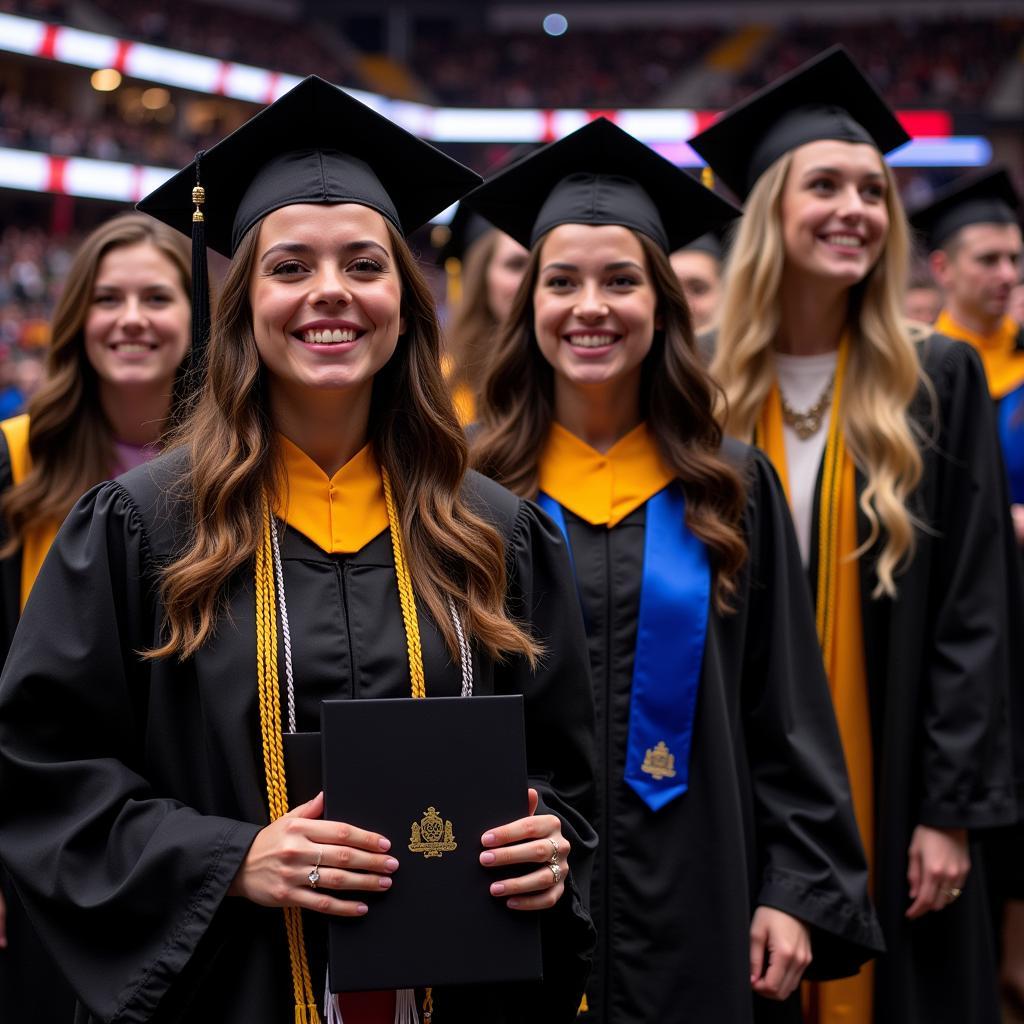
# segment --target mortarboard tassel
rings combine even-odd
[[[705,165],[702,169],[701,174],[701,182],[706,188],[714,190],[715,185],[715,178],[714,173],[709,165]]]
[[[210,329],[210,299],[205,224],[205,219],[202,207],[205,202],[205,190],[200,181],[200,165],[204,150],[195,156],[196,183],[192,191],[192,201],[195,206],[192,216],[192,284],[191,307],[191,348],[183,371],[177,376],[174,408],[179,422],[184,418],[199,392],[205,371],[205,358]]]

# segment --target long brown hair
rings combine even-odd
[[[394,354],[374,379],[368,433],[378,464],[390,474],[407,559],[417,594],[454,657],[459,658],[458,638],[447,610],[451,598],[469,634],[494,658],[520,653],[533,662],[539,649],[523,629],[508,617],[505,606],[506,578],[503,544],[499,532],[470,510],[460,491],[469,462],[465,439],[454,412],[440,366],[440,331],[430,292],[403,238],[387,225],[402,287],[402,312],[407,327]],[[263,496],[278,497],[285,476],[266,397],[266,376],[253,336],[249,281],[256,258],[260,221],[247,233],[231,263],[212,325],[204,387],[175,444],[189,453],[182,488],[191,504],[192,533],[182,554],[162,571],[161,590],[166,613],[166,642],[152,656],[192,656],[214,633],[226,582],[239,568],[252,563],[261,537]]]
[[[467,251],[461,269],[461,298],[446,333],[447,351],[451,361],[449,385],[452,389],[464,384],[473,395],[479,390],[489,346],[499,325],[490,306],[487,284],[488,269],[496,250],[500,233],[497,229],[492,229],[472,244]]]
[[[177,232],[144,214],[128,213],[116,217],[97,228],[83,241],[73,260],[53,316],[45,380],[28,405],[30,469],[25,478],[0,496],[0,508],[9,534],[0,556],[8,556],[22,544],[26,532],[42,521],[62,521],[71,507],[87,490],[108,477],[114,460],[113,437],[100,401],[98,377],[85,353],[84,332],[100,263],[111,250],[147,243],[155,247],[177,269],[185,297],[190,294],[191,258],[188,242]]]
[[[714,577],[714,599],[717,610],[727,610],[748,551],[741,527],[747,493],[741,475],[718,453],[723,436],[713,414],[719,390],[706,373],[696,349],[688,306],[666,255],[640,232],[636,232],[654,283],[661,326],[644,361],[641,377],[640,407],[667,466],[675,472],[686,494],[686,524],[707,546]],[[554,419],[554,371],[539,349],[534,330],[533,292],[538,278],[543,240],[535,246],[507,323],[499,332],[479,397],[479,428],[472,439],[472,465],[522,496],[535,497],[538,490],[539,458]]]

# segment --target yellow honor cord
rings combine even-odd
[[[255,561],[255,605],[258,683],[262,743],[270,819],[276,820],[288,812],[288,804],[282,733],[277,637],[277,615],[270,505],[265,498],[263,505],[263,530]],[[426,691],[421,642],[415,605],[415,600],[389,475],[382,469],[382,478],[409,660],[412,698],[425,698]],[[321,1024],[311,981],[300,908],[287,906],[284,910],[295,1002],[295,1024]],[[429,1024],[433,1012],[432,989],[427,987],[423,1004],[425,1024]]]

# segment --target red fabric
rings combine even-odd
[[[394,1024],[396,995],[394,991],[340,993],[340,1007],[344,1024]]]

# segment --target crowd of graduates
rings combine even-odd
[[[21,1022],[345,1022],[351,1024],[688,1021],[697,1024],[999,1024],[1003,1003],[1024,1002],[1024,638],[1024,324],[1013,313],[1022,278],[1021,200],[1005,169],[959,178],[922,208],[904,211],[886,155],[908,140],[889,103],[843,49],[834,47],[744,98],[691,142],[711,170],[703,184],[601,117],[486,180],[314,76],[198,157],[138,205],[94,230],[76,251],[53,317],[44,380],[23,414],[0,421],[0,865],[0,1017]],[[492,898],[541,922],[543,981],[341,992],[326,965],[328,918],[352,928],[402,884],[403,838],[324,818],[324,795],[289,800],[294,734],[318,732],[323,699],[523,696],[530,813],[460,840],[485,869]],[[406,237],[457,199],[461,202],[441,257],[452,307],[444,328]],[[231,261],[211,303],[206,247]]]

